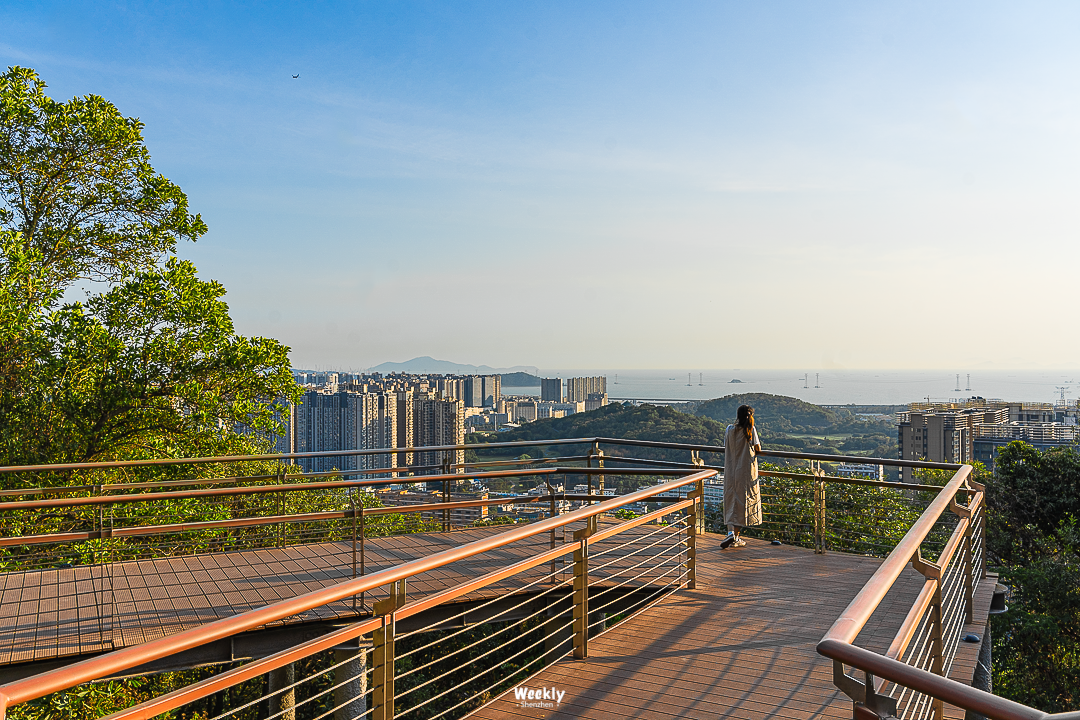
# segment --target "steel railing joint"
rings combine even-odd
[[[913,568],[926,578],[935,580],[940,583],[942,575],[942,566],[935,564],[922,558],[920,549],[916,549],[915,553],[910,562]]]
[[[847,674],[844,668],[844,663],[839,660],[833,659],[833,682],[836,687],[854,702],[865,704],[866,694],[866,685],[858,679]]]

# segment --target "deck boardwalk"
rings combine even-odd
[[[818,555],[807,549],[750,540],[745,548],[719,549],[720,535],[708,534],[699,538],[698,588],[677,591],[590,641],[589,659],[566,658],[522,684],[528,687],[552,687],[566,694],[558,708],[524,707],[511,690],[471,715],[480,720],[539,718],[637,719],[670,718],[851,718],[851,702],[833,687],[831,662],[815,653],[815,645],[880,564],[880,559],[837,553]],[[331,543],[122,563],[109,566],[110,602],[101,603],[106,584],[84,567],[0,575],[0,664],[23,663],[82,655],[150,640],[351,577],[351,543]],[[505,529],[497,527],[371,539],[366,547],[369,572],[468,542]],[[417,577],[408,591],[413,600],[548,548],[546,533]],[[908,568],[860,636],[857,644],[882,653],[887,647],[922,585],[922,577]],[[979,645],[961,645],[953,669],[953,678],[970,684]],[[337,603],[285,622],[355,618],[351,604]],[[976,622],[965,630],[977,631],[985,624],[993,581],[982,583],[975,602]],[[482,590],[484,597],[506,592],[531,577],[527,573]],[[963,712],[947,707],[947,717],[961,719]],[[604,584],[604,577],[592,576],[592,584]],[[559,538],[572,538],[572,525]]]
[[[194,555],[52,570],[0,573],[0,665],[90,654],[142,643],[352,578],[352,542],[334,542]],[[444,533],[428,533],[367,539],[366,568],[369,573],[501,532],[506,528],[497,526]],[[424,575],[410,586],[411,597],[433,593],[518,559],[549,544],[547,535]],[[291,621],[300,622],[356,617],[350,601],[321,608]],[[386,594],[379,591],[367,595],[367,605]]]
[[[880,559],[837,553],[818,555],[804,548],[777,546],[749,538],[746,548],[719,549],[720,535],[707,535],[699,541],[698,588],[678,591],[591,641],[587,660],[564,659],[521,684],[526,688],[548,687],[566,692],[561,704],[550,708],[524,706],[512,689],[470,715],[470,720],[506,720],[510,718],[666,719],[678,717],[712,719],[723,718],[803,720],[809,718],[852,718],[852,703],[833,686],[831,661],[815,653],[816,644],[878,566]],[[922,585],[922,577],[909,568],[858,639],[858,644],[881,653],[886,649]],[[963,648],[954,665],[954,678],[970,684],[974,644]],[[983,591],[975,609],[984,624],[990,595]]]
[[[0,573],[0,666],[83,656],[140,644],[352,578],[352,542],[335,542],[183,556],[70,568]],[[366,543],[366,571],[370,573],[502,532],[508,526],[492,526],[448,532],[421,533],[368,539]],[[409,599],[419,599],[548,549],[551,537],[546,533],[414,577],[409,584]],[[369,614],[372,602],[386,596],[385,588],[366,593],[366,605],[354,610],[351,600],[335,603],[275,624],[292,624],[345,619]],[[546,571],[539,567],[464,596],[462,600],[476,600],[501,595]],[[564,542],[582,523],[573,523],[557,532],[557,541]],[[627,533],[633,537],[648,532],[647,528],[634,528]],[[615,563],[609,570],[615,573],[621,565]]]

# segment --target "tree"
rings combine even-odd
[[[187,197],[178,186],[154,171],[142,137],[143,124],[136,118],[125,118],[115,106],[95,94],[61,103],[45,95],[46,85],[31,68],[11,67],[0,78],[0,229],[20,233],[25,252],[36,251],[35,260],[61,286],[80,278],[116,281],[135,271],[152,268],[165,254],[174,252],[178,238],[197,239],[208,230],[199,216],[188,213]]]
[[[1019,565],[1043,556],[1040,541],[1053,535],[1068,517],[1080,518],[1080,454],[1075,447],[1062,447],[1041,452],[1027,443],[1015,440],[1000,450],[995,462],[995,472],[987,486],[989,517],[988,539],[992,555],[1006,565]]]
[[[199,280],[192,263],[170,258],[163,267],[137,273],[133,278],[86,302],[65,305],[48,316],[32,383],[27,382],[19,404],[24,412],[14,414],[2,429],[9,459],[24,462],[84,462],[105,459],[187,455],[242,451],[236,442],[242,435],[272,435],[285,408],[277,404],[294,397],[296,387],[290,372],[286,347],[268,338],[247,338],[235,335],[221,283]]]
[[[55,303],[60,294],[58,287],[40,278],[40,254],[23,243],[19,233],[0,230],[0,417],[11,417],[12,408],[6,406],[9,400],[18,395],[27,377],[33,376],[36,362],[44,346],[44,311]]]
[[[124,117],[112,104],[93,94],[61,103],[44,95],[45,85],[33,70],[12,66],[0,80],[0,465],[236,453],[267,449],[269,438],[282,430],[286,400],[297,400],[299,391],[289,371],[288,348],[273,339],[236,335],[220,283],[200,280],[192,263],[171,256],[181,238],[194,240],[207,231],[200,217],[189,213],[187,195],[151,167],[138,119]],[[80,278],[108,282],[109,289],[82,302],[59,305],[63,290]]]
[[[1013,588],[1009,612],[992,617],[993,659],[993,685],[997,694],[1052,712],[1080,710],[1080,527],[1080,454],[1075,447],[1053,448],[1042,452],[1024,442],[1016,441],[1001,449],[995,462],[995,473],[987,483],[988,520],[987,537],[991,565],[996,565],[1003,582]]]

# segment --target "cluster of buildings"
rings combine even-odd
[[[908,410],[897,414],[899,457],[906,460],[922,460],[953,463],[980,462],[992,470],[999,448],[1015,440],[1022,440],[1041,450],[1073,443],[1080,435],[1078,420],[1080,409],[1076,403],[1007,402],[974,397],[967,400],[948,402],[911,403]],[[910,481],[910,470],[901,469],[901,481]]]
[[[592,411],[608,404],[606,376],[569,378],[565,380],[559,378],[541,378],[541,394],[538,401],[535,396],[517,397],[507,397],[503,406],[507,416],[507,422],[516,424],[549,418],[558,418],[582,412]],[[479,430],[485,418],[479,418],[475,423]]]
[[[465,376],[397,373],[393,374],[294,371],[294,377],[306,389],[300,402],[290,408],[287,436],[278,439],[277,450],[296,453],[386,449],[403,451],[362,455],[304,459],[298,461],[309,473],[328,470],[361,471],[393,470],[418,474],[434,474],[464,462],[464,451],[423,451],[423,447],[463,444],[467,430],[499,430],[544,418],[561,417],[607,405],[606,377],[570,378],[564,381],[558,378],[544,380],[544,397],[503,395],[500,375]]]
[[[565,416],[607,405],[606,377],[575,378],[563,379],[545,379],[543,397],[503,395],[500,375],[465,376],[397,373],[393,374],[294,371],[294,377],[305,389],[300,402],[290,407],[287,435],[278,439],[276,447],[279,452],[312,453],[358,450],[386,450],[360,455],[302,458],[296,461],[308,472],[342,471],[359,473],[379,473],[381,477],[418,476],[446,473],[464,473],[464,450],[423,450],[427,447],[463,445],[467,430],[499,430],[544,418]],[[415,505],[442,502],[441,482],[438,488],[394,485],[379,490],[378,498],[387,505]],[[454,526],[468,525],[503,511],[526,517],[541,510],[529,503],[519,508],[459,507],[450,512],[449,522]],[[487,500],[488,492],[474,489],[470,492],[452,492],[450,500]],[[442,511],[422,512],[421,517],[438,521],[443,519]]]
[[[433,383],[405,378],[382,379],[376,378],[349,379],[345,382],[331,373],[331,378],[322,385],[307,384],[300,402],[291,406],[287,436],[279,440],[279,450],[296,453],[323,453],[337,451],[386,449],[403,451],[363,455],[304,458],[297,461],[308,473],[339,469],[345,471],[365,471],[406,469],[417,474],[435,474],[447,464],[461,464],[464,460],[464,451],[404,451],[408,448],[464,444],[464,400],[446,394]]]

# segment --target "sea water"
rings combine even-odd
[[[1080,372],[1067,370],[988,370],[972,372],[960,372],[957,384],[957,372],[897,370],[750,370],[744,369],[620,370],[594,369],[543,370],[542,377],[606,376],[608,396],[613,400],[621,399],[671,401],[712,399],[738,393],[765,393],[795,397],[811,403],[829,405],[838,404],[897,405],[920,401],[944,401],[974,397],[1011,401],[1060,402],[1061,388],[1065,388],[1065,397],[1073,405],[1080,396]],[[540,388],[503,387],[503,395],[540,395]]]

